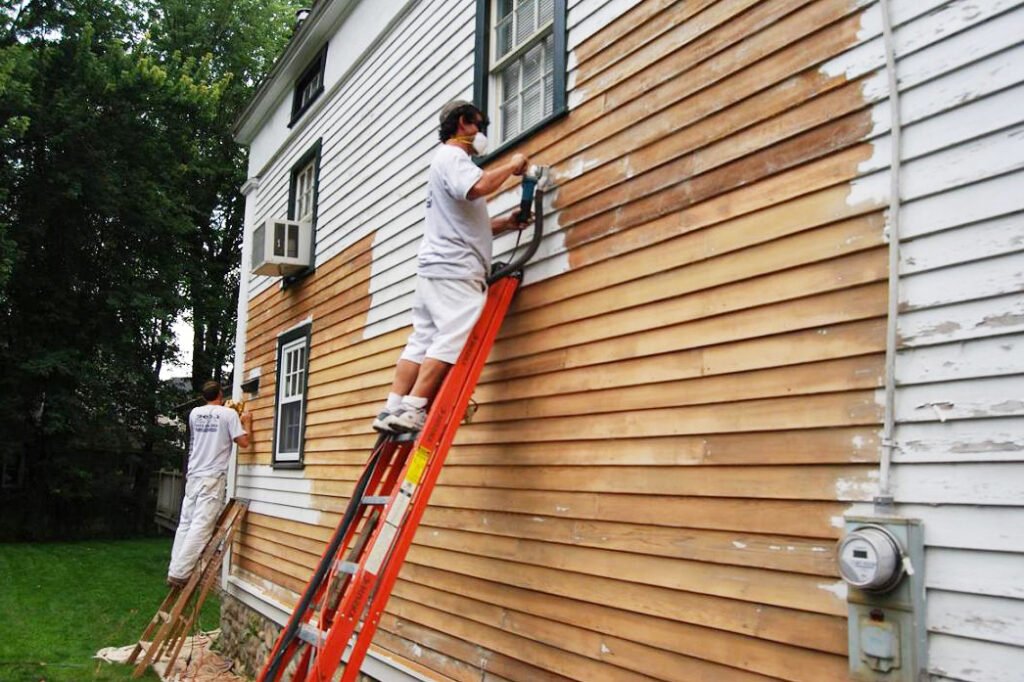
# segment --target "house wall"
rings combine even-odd
[[[925,532],[929,667],[936,679],[1006,682],[1019,678],[1024,667],[1024,462],[1024,295],[1024,195],[1019,191],[1024,184],[1024,9],[1019,2],[951,3],[910,21],[896,33],[902,109],[900,252],[896,419],[893,486],[901,514],[923,519]]]
[[[518,150],[554,168],[545,221],[550,228],[481,377],[475,421],[461,428],[375,640],[378,652],[416,663],[432,678],[461,680],[846,680],[846,603],[832,553],[846,512],[863,510],[878,490],[885,345],[890,124],[880,6],[871,0],[697,0],[689,2],[577,0],[569,8],[569,116],[528,139]],[[436,113],[445,101],[472,93],[474,1],[422,0],[411,5],[321,105],[254,174],[260,181],[248,204],[256,220],[285,212],[290,166],[319,138],[322,142],[316,274],[282,291],[273,278],[249,278],[244,370],[262,372],[254,448],[239,455],[235,494],[253,501],[233,554],[232,587],[269,602],[294,603],[337,522],[374,438],[368,422],[384,397],[408,328],[426,172],[436,142]],[[991,634],[981,643],[968,618],[948,618],[958,603],[1002,597],[1002,614],[1016,606],[1012,547],[1020,547],[1019,530],[997,523],[1015,502],[1000,462],[1011,462],[1021,437],[1010,418],[997,421],[1009,444],[962,454],[947,422],[922,422],[910,384],[935,380],[907,372],[915,353],[962,353],[958,337],[926,333],[953,307],[921,278],[965,272],[985,258],[1004,267],[972,296],[954,299],[966,322],[990,313],[1019,315],[1011,252],[1021,246],[999,230],[1013,227],[1010,172],[1019,167],[1013,64],[1018,2],[896,1],[892,3],[906,122],[902,185],[908,254],[918,242],[923,266],[902,265],[900,441],[946,440],[978,481],[950,498],[941,456],[923,444],[912,463],[905,447],[894,471],[899,498],[927,520],[932,640],[937,672],[970,680],[965,661],[996,647],[1007,662],[1020,652]],[[313,320],[304,470],[271,468],[276,335],[308,318]],[[1002,221],[975,212],[933,229],[935,218],[955,215],[931,194],[974,188]],[[954,584],[982,551],[1000,592],[982,597]],[[964,247],[951,259],[944,246],[965,224],[1000,243],[975,257]],[[979,338],[976,357],[990,377],[1012,363],[1000,339]],[[512,183],[490,200],[492,214],[511,208],[519,190]],[[961,116],[987,122],[968,141],[951,129]],[[925,509],[934,500],[958,504]]]

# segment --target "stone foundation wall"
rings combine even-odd
[[[231,595],[222,592],[220,621],[221,633],[217,646],[224,656],[234,662],[234,672],[254,679],[262,668],[271,652],[281,629],[278,625]],[[374,678],[361,673],[359,682],[380,682]],[[280,679],[289,679],[291,671],[290,666]]]

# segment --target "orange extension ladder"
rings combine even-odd
[[[542,188],[533,191],[534,176],[528,194],[525,181],[523,205],[527,211],[534,201],[534,235],[525,252],[511,263],[497,268],[489,279],[491,284],[485,307],[456,364],[452,367],[431,407],[425,425],[418,434],[380,435],[373,449],[344,514],[293,613],[281,633],[258,680],[262,682],[277,682],[290,667],[289,680],[315,682],[333,680],[347,647],[352,646],[341,678],[342,682],[355,681],[430,496],[485,363],[521,279],[522,266],[535,253],[543,233]]]

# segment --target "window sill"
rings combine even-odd
[[[272,468],[276,470],[296,470],[304,468],[304,463],[300,461],[290,462],[292,461],[284,462],[276,462],[276,461],[272,463]]]
[[[487,154],[473,159],[478,166],[484,166],[500,156],[526,141],[526,140],[551,124],[567,116],[569,109],[565,107],[556,111],[539,121],[529,128],[516,136],[502,143],[493,151]]]

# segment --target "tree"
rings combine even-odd
[[[212,76],[226,79],[218,115],[193,131],[202,142],[200,154],[192,161],[189,203],[195,211],[186,282],[190,320],[194,328],[192,381],[194,391],[210,376],[221,381],[224,366],[233,352],[238,283],[238,258],[244,226],[244,200],[238,191],[246,178],[245,153],[231,138],[232,125],[253,94],[260,78],[267,72],[287,41],[295,2],[256,0],[164,0],[156,9],[150,31],[153,49],[160,55],[208,60]]]
[[[234,324],[238,252],[242,223],[237,191],[245,159],[230,138],[230,125],[287,35],[286,7],[274,2],[179,1],[29,0],[4,16],[0,50],[0,429],[4,434],[0,456],[27,462],[26,488],[18,500],[0,491],[1,516],[12,521],[11,509],[45,519],[48,500],[92,500],[108,480],[125,480],[137,509],[145,503],[150,472],[172,438],[156,418],[177,400],[160,382],[160,370],[177,352],[170,325],[182,313],[192,316],[202,343],[198,380],[224,365]],[[54,529],[78,519],[70,506],[66,517],[54,520]],[[115,472],[93,466],[102,458]]]

